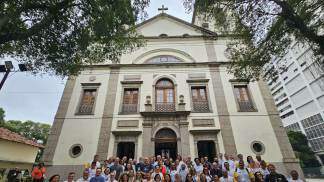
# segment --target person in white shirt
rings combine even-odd
[[[92,166],[88,169],[89,173],[89,178],[91,178],[95,176],[97,167],[96,166],[96,162],[92,162],[91,165]]]
[[[257,172],[259,172],[261,169],[258,167],[257,166],[254,160],[253,160],[249,163],[248,167],[249,171],[250,172],[254,174]]]
[[[200,162],[199,158],[195,158],[194,162],[195,160],[194,168],[197,174],[200,175],[198,174],[202,173],[203,169],[203,166]]]
[[[299,177],[299,175],[297,171],[296,170],[292,170],[290,173],[291,176],[288,180],[288,182],[303,182]]]
[[[238,160],[234,162],[235,164],[235,168],[238,168],[239,166],[239,161],[243,160],[242,161],[244,160],[243,155],[244,154],[238,154],[237,157]],[[247,168],[248,166],[246,163],[244,167]]]
[[[260,169],[261,174],[265,177],[266,176],[270,174],[269,170],[267,168],[267,164],[263,159],[260,163],[261,168]]]
[[[68,175],[68,179],[63,182],[76,182],[74,181],[75,173],[74,172],[70,172]]]
[[[222,168],[224,171],[224,163],[227,162],[228,163],[231,170],[234,170],[235,168],[235,164],[233,160],[231,160],[227,154],[224,154],[224,158],[226,159],[222,160]]]
[[[96,168],[100,168],[101,166],[100,162],[99,161],[99,155],[94,155],[94,158],[92,162],[95,162],[96,164]]]
[[[173,162],[173,164],[171,164],[170,175],[171,177],[171,181],[174,181],[175,179],[175,175],[178,174],[177,169],[176,171],[176,166]]]
[[[107,168],[103,171],[105,172],[101,175],[105,178],[105,181],[108,181],[110,177],[110,170],[111,169]]]
[[[159,165],[156,165],[155,168],[154,172],[151,174],[151,179],[154,179],[157,173],[158,174],[160,175],[161,179],[163,179],[163,174],[161,173]]]
[[[224,175],[220,178],[220,182],[233,182],[234,178],[231,176],[229,176],[227,171],[223,171],[222,175],[223,174]]]
[[[229,176],[234,177],[234,170],[229,167],[229,163],[227,162],[225,162],[224,165],[224,170],[222,171],[227,171],[228,175]]]
[[[250,178],[248,169],[244,167],[244,161],[240,161],[239,164],[239,168],[236,169],[237,177],[237,181],[240,182],[250,182]]]
[[[210,176],[210,175],[208,167],[204,167],[206,168],[203,168],[203,174],[205,175],[206,181],[207,182],[211,182],[212,180],[212,176]]]
[[[89,182],[90,178],[89,177],[89,171],[88,170],[84,170],[83,172],[83,176],[76,181],[79,182]]]
[[[115,179],[116,175],[115,171],[111,171],[110,173],[108,182],[119,182]]]

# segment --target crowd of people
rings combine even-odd
[[[71,171],[68,175],[65,181],[70,182],[133,182],[137,181],[150,182],[229,182],[284,182],[301,182],[298,172],[295,170],[290,171],[290,176],[285,176],[279,172],[276,171],[276,166],[261,159],[261,156],[256,156],[255,160],[252,156],[249,156],[245,159],[242,154],[238,154],[235,159],[232,155],[223,155],[221,154],[210,161],[207,157],[200,158],[196,158],[193,160],[189,157],[183,158],[179,155],[174,159],[161,156],[139,158],[139,162],[131,158],[123,157],[121,159],[117,157],[112,157],[100,163],[98,155],[95,155],[93,160],[90,166],[86,165],[82,176],[78,180],[75,176],[75,172]],[[58,175],[54,175],[49,178],[49,182],[59,182],[61,177]],[[41,169],[35,169],[33,170],[41,171]]]

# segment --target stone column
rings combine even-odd
[[[63,94],[61,98],[57,112],[55,116],[53,124],[51,128],[50,134],[49,134],[46,146],[44,151],[43,160],[44,161],[46,165],[52,165],[53,160],[55,151],[59,138],[61,132],[68,108],[73,90],[75,86],[76,81],[74,77],[69,77],[66,83]]]
[[[153,156],[154,154],[155,147],[154,145],[154,141],[152,141],[152,138],[155,136],[152,136],[152,121],[150,120],[144,119],[143,124],[143,141],[142,156],[144,157]]]
[[[97,153],[99,156],[100,160],[104,160],[107,159],[108,155],[108,148],[114,146],[113,144],[109,145],[109,143],[111,132],[111,127],[113,119],[113,112],[114,112],[117,89],[119,77],[119,68],[112,68],[109,77],[108,85],[103,114],[103,117],[101,125],[98,143],[97,148]]]
[[[187,120],[180,120],[179,126],[180,130],[181,144],[181,151],[178,152],[184,157],[186,157],[190,156],[190,152],[189,137],[188,123]]]
[[[233,133],[230,119],[226,101],[223,86],[221,79],[220,71],[218,66],[210,66],[210,71],[213,88],[214,93],[216,101],[217,111],[218,113],[222,137],[225,151],[228,154],[236,155],[237,153],[234,136]]]
[[[268,87],[265,82],[261,79],[258,82],[258,84],[259,88],[264,101],[265,106],[270,119],[271,124],[279,145],[281,152],[283,156],[283,162],[288,174],[291,170],[296,170],[300,175],[301,178],[304,179],[303,170],[302,172],[301,168],[299,164],[299,160],[296,157],[294,152],[289,141],[289,139],[283,126],[276,107],[272,96]]]

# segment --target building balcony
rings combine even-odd
[[[123,104],[122,107],[122,113],[128,114],[137,113],[138,110],[137,109],[138,104]]]
[[[155,112],[174,112],[176,110],[175,107],[175,103],[171,102],[159,102],[155,103],[155,109],[154,107]]]
[[[149,96],[148,95],[147,100],[145,106],[145,111],[140,112],[141,115],[145,117],[178,117],[183,116],[185,117],[189,115],[190,113],[190,111],[186,111],[185,108],[185,104],[183,101],[183,96],[181,96],[181,100],[180,98],[177,108],[176,105],[176,103],[170,102],[156,102],[155,104],[151,104],[151,101]]]
[[[194,101],[193,104],[193,108],[192,106],[193,112],[208,112],[210,111],[209,106],[209,105],[208,101]]]
[[[250,101],[240,101],[238,102],[239,110],[239,111],[244,112],[252,112],[256,111],[256,110],[252,102]]]

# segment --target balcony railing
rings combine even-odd
[[[252,102],[248,101],[238,101],[239,109],[239,111],[244,111],[242,112],[247,111],[247,112],[250,111],[256,111],[255,107],[254,107]]]
[[[174,112],[175,110],[175,104],[171,102],[157,102],[155,105],[155,112]]]
[[[196,112],[209,112],[210,110],[209,111],[209,106],[208,101],[194,101],[193,104],[193,111]]]
[[[122,107],[122,112],[125,113],[137,113],[137,104],[123,104]]]

